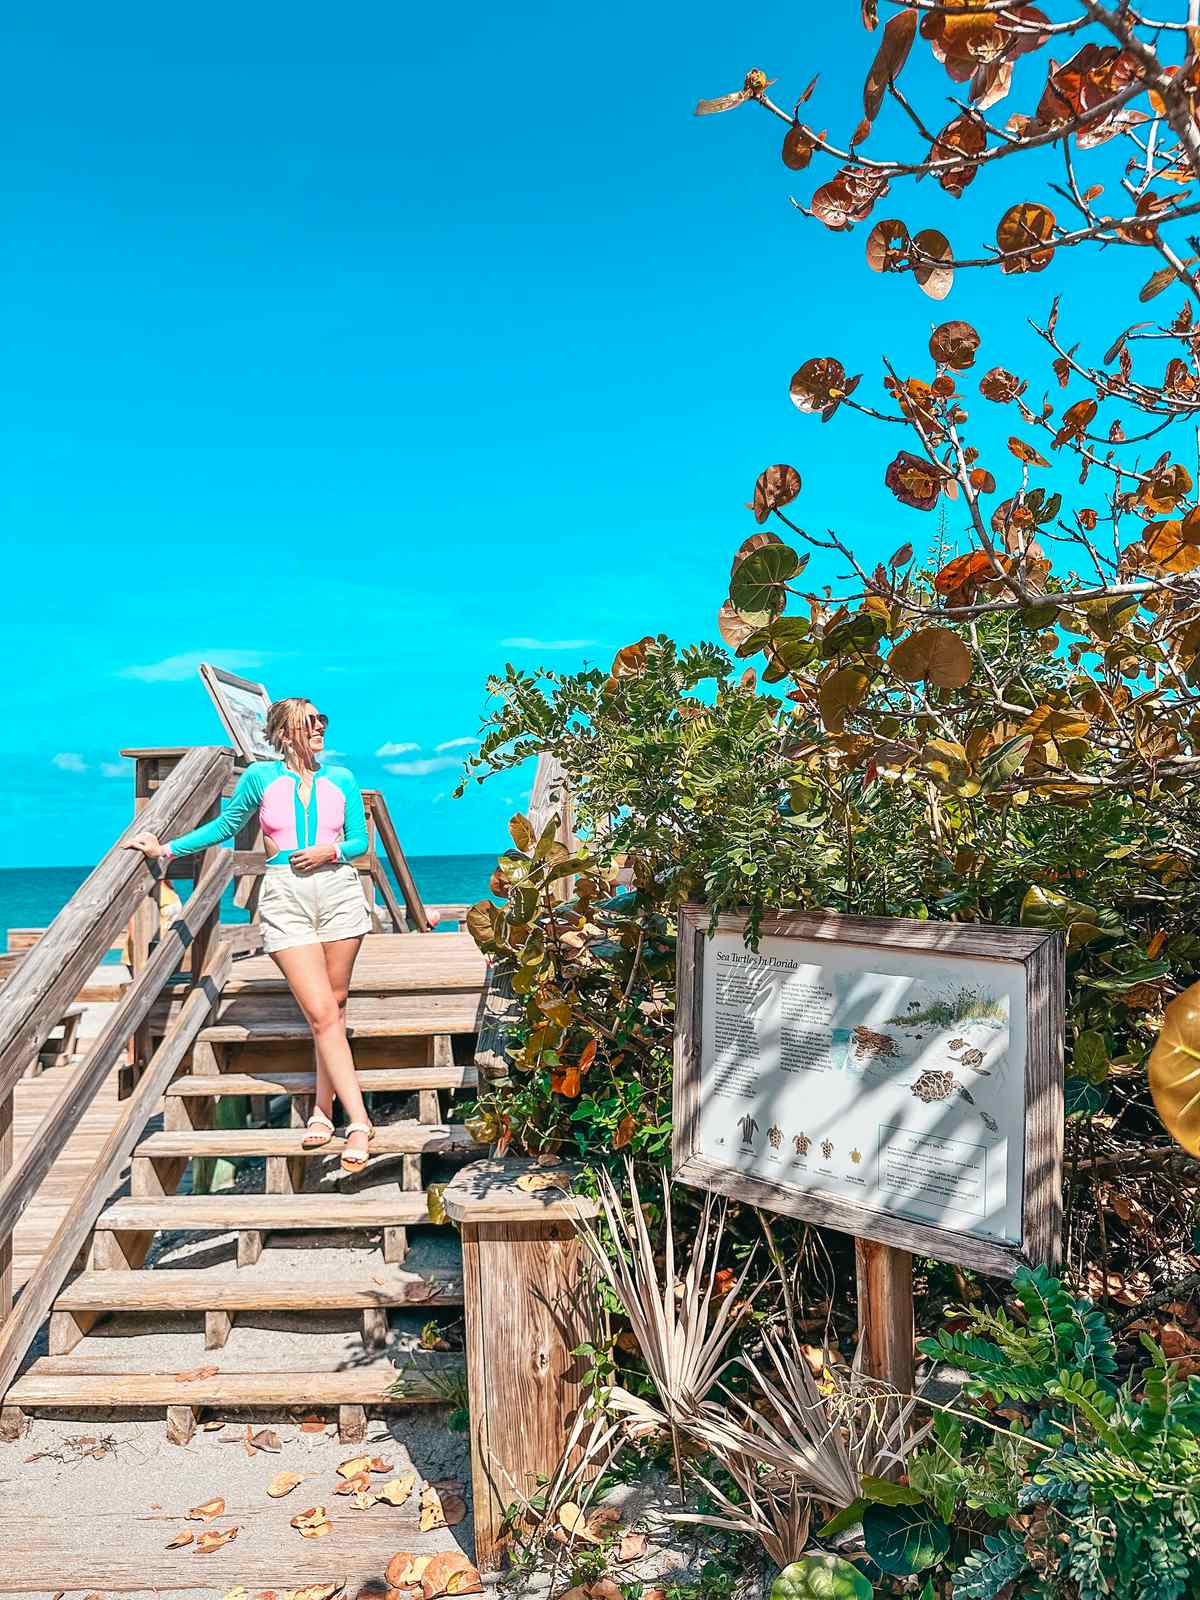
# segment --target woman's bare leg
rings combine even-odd
[[[353,968],[362,944],[362,936],[328,942],[321,945],[331,989],[339,1007],[339,1012],[344,1029],[347,1002]],[[353,1134],[348,1141],[348,1148],[354,1151],[367,1151],[367,1140],[365,1135]],[[363,1118],[351,1117],[352,1121],[370,1121],[365,1112]]]
[[[273,959],[284,975],[312,1031],[317,1057],[317,1107],[330,1115],[335,1093],[351,1122],[366,1122],[368,1118],[355,1073],[352,1056],[345,1029],[344,999],[339,1003],[327,970],[323,946],[317,944],[296,947],[273,953]],[[363,1136],[355,1135],[351,1147],[365,1149]]]

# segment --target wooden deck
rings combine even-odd
[[[469,934],[448,932],[431,934],[381,934],[368,936],[355,968],[351,1028],[358,1019],[360,1037],[378,1029],[392,1038],[407,1027],[399,1013],[413,1010],[412,1032],[428,1032],[434,1024],[456,1033],[476,1030],[485,982],[487,966]],[[117,1073],[113,1072],[88,1108],[16,1228],[14,1240],[13,1289],[17,1295],[47,1248],[65,1212],[89,1179],[100,1149],[118,1119]],[[227,1018],[226,1028],[208,1030],[208,1037],[245,1039],[254,1032],[239,1025],[238,1011],[251,1004],[262,1017],[264,1004],[278,1009],[280,1021],[294,1022],[297,1039],[308,1035],[279,970],[267,956],[237,960],[217,1019]],[[58,1067],[19,1082],[14,1095],[14,1158],[18,1158],[75,1069]],[[373,1088],[466,1088],[475,1083],[473,1068],[452,1067],[414,1072],[394,1067],[385,1082],[371,1059],[364,1059],[364,1076]],[[272,1081],[237,1083],[227,1078],[222,1086],[226,1092],[288,1092],[295,1084]],[[180,1090],[197,1084],[197,1092],[213,1092],[219,1081],[182,1079]],[[111,1192],[118,1193],[128,1175],[125,1167]],[[282,1031],[273,1019],[267,1031],[278,1040]],[[157,1016],[165,1023],[167,1006],[161,1007]]]
[[[113,1071],[90,1104],[17,1225],[14,1237],[13,1288],[18,1293],[43,1255],[68,1208],[91,1177],[100,1149],[118,1119],[117,1073]],[[73,1067],[55,1067],[31,1078],[22,1078],[14,1090],[14,1157],[17,1158],[72,1075]],[[126,1175],[124,1169],[112,1192],[117,1193]]]

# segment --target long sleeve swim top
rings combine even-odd
[[[287,863],[295,851],[319,844],[337,843],[337,859],[345,862],[365,853],[368,841],[362,792],[350,771],[340,767],[323,767],[314,775],[307,808],[301,801],[299,776],[281,760],[255,762],[244,771],[218,817],[166,843],[169,855],[189,855],[232,838],[257,813],[271,866]]]

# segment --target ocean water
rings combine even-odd
[[[0,948],[6,947],[8,928],[45,928],[92,870],[89,866],[0,869]],[[427,904],[472,902],[488,895],[488,881],[497,861],[494,854],[415,856],[407,858],[419,891]],[[222,903],[222,921],[245,922],[246,914],[233,904],[231,891]]]

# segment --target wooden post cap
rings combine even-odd
[[[572,1194],[569,1189],[580,1169],[575,1165],[563,1163],[548,1167],[529,1159],[480,1160],[463,1168],[444,1190],[443,1199],[447,1215],[458,1223],[513,1222],[591,1218],[598,1215],[598,1206],[589,1198]]]

